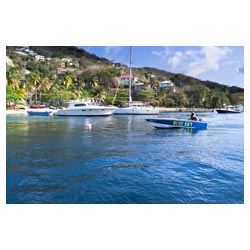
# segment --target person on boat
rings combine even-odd
[[[192,112],[190,117],[189,120],[199,121],[197,120],[199,120],[197,116],[196,116],[194,112]]]

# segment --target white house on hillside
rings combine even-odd
[[[165,81],[159,82],[159,88],[170,88],[174,86],[174,83],[169,80],[167,80]]]
[[[35,56],[36,60],[41,61],[45,61],[45,57],[40,55],[37,55]]]
[[[123,85],[125,86],[129,86],[130,76],[131,75],[122,75],[121,77],[120,75],[120,80]],[[135,82],[138,82],[138,78],[134,76],[131,76],[131,82],[133,86]]]

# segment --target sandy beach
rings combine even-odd
[[[28,115],[27,110],[6,110],[6,115]]]

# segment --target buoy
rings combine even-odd
[[[92,128],[92,124],[91,123],[87,123],[87,129],[91,130]]]

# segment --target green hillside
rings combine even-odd
[[[121,105],[127,102],[128,98],[128,88],[121,83],[120,76],[130,73],[128,67],[119,63],[114,63],[104,58],[101,58],[76,47],[70,46],[7,46],[6,53],[9,59],[6,68],[6,102],[24,102],[33,103],[38,102],[53,105],[61,105],[65,101],[82,98],[93,98],[101,100],[107,104]],[[198,107],[211,108],[220,107],[224,104],[244,104],[244,89],[237,87],[230,87],[213,82],[200,80],[195,78],[180,74],[176,74],[153,68],[146,67],[144,68],[133,68],[133,73],[140,85],[133,84],[132,94],[133,100],[150,102],[153,105],[169,107]],[[169,88],[159,88],[159,82],[169,80],[175,85]],[[118,86],[117,99],[113,100]]]

